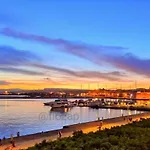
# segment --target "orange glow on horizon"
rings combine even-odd
[[[12,89],[14,88],[27,89],[31,90],[36,89],[53,88],[62,88],[79,89],[89,89],[89,90],[98,89],[97,84],[98,83],[92,83],[90,84],[90,88],[89,87],[89,83],[84,83],[81,87],[81,83],[60,84],[57,84],[45,82],[32,82],[28,83],[24,82],[19,82],[21,83],[6,85],[1,85],[0,88],[3,89]],[[99,88],[102,89],[102,88],[107,89],[120,89],[120,84],[116,83],[117,84],[113,83],[109,83],[107,84],[103,84],[99,85]],[[134,89],[136,87],[132,86],[131,88],[128,83],[124,83],[122,87],[122,89],[132,89],[130,88]],[[149,88],[149,85],[145,84],[139,84],[138,89],[139,87],[142,88]]]

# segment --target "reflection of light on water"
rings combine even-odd
[[[66,113],[72,109],[70,108],[52,108],[51,107],[50,112],[55,112]]]
[[[64,111],[65,113],[69,111],[69,108],[64,108]]]
[[[82,123],[82,107],[80,107],[80,123]]]
[[[131,110],[128,110],[128,115],[131,115]]]
[[[6,99],[5,101],[5,106],[9,105],[8,104],[8,101]]]
[[[81,107],[75,107],[71,108],[70,112],[64,113],[62,108],[60,109],[56,109],[52,110],[51,111],[49,107],[43,107],[43,100],[40,101],[42,102],[33,103],[33,101],[28,101],[22,102],[24,101],[18,101],[12,102],[9,100],[6,101],[6,99],[2,101],[0,101],[0,105],[4,106],[0,108],[0,112],[4,111],[2,112],[4,113],[0,113],[0,118],[4,118],[3,121],[6,125],[9,121],[9,124],[6,126],[0,125],[0,138],[3,138],[3,136],[8,137],[10,137],[11,132],[12,133],[16,134],[16,129],[20,131],[22,135],[30,134],[39,132],[40,131],[46,131],[50,130],[61,129],[63,126],[71,124],[76,124],[80,122],[80,121],[85,122],[94,121],[96,118],[96,113],[98,113],[100,118],[100,119],[111,118],[119,117],[121,113],[121,110],[115,109],[114,110],[110,109],[110,116],[108,115],[109,109],[98,109],[98,110],[86,107],[87,108]],[[48,118],[43,118],[46,119],[45,122],[39,120],[39,116],[38,115],[43,112]],[[122,111],[124,114],[124,116],[129,114],[127,110],[123,110]],[[7,112],[4,112],[5,105],[6,103],[6,109],[8,109]],[[11,121],[10,117],[12,116],[14,117]],[[80,120],[81,116],[82,113],[82,116],[83,120]],[[134,110],[130,112],[134,113]],[[50,114],[49,116],[49,112],[50,110]],[[139,113],[139,111],[136,112]],[[81,115],[80,113],[81,110]],[[5,113],[4,115],[2,114]]]
[[[108,113],[110,116],[110,109],[108,109]]]
[[[121,108],[121,111],[120,109],[122,115],[123,111]]]
[[[9,101],[5,100],[5,112],[7,112],[8,108],[7,109],[8,103],[8,102]]]
[[[98,121],[99,115],[98,110],[96,113],[96,118]]]

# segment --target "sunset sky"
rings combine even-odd
[[[80,88],[82,83],[83,88],[96,88],[100,87],[115,88],[129,88],[134,87],[136,80],[138,87],[149,87],[150,79],[150,10],[150,0],[63,0],[0,0],[0,89],[14,88],[31,89],[54,88],[58,87],[63,88]]]

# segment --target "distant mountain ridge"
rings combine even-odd
[[[68,92],[75,91],[73,92],[77,91],[77,92],[81,91],[85,92],[89,90],[83,89],[74,89],[60,88],[44,88],[43,90],[39,89],[40,90],[36,89],[38,90],[27,90],[16,88],[14,89],[0,89],[0,93],[4,93],[5,91],[12,92],[60,92],[58,91],[64,92]]]

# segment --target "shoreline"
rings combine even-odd
[[[129,110],[134,110],[141,111],[145,111],[149,112],[150,111],[150,107],[142,106],[144,107],[140,106],[94,106],[90,108],[97,109],[101,109],[99,108],[104,109],[116,109]]]
[[[149,98],[143,98],[145,99],[139,98],[130,98],[116,97],[93,97],[91,96],[87,97],[77,96],[79,97],[75,96],[73,97],[65,97],[68,99],[89,99],[93,98],[106,99],[115,99],[128,100],[126,99],[131,100],[144,100],[145,101],[150,100]],[[16,97],[12,95],[8,96],[9,97],[0,95],[0,99],[15,99],[13,100],[18,99],[58,99],[63,97],[17,97],[16,95]]]
[[[44,140],[56,140],[57,138],[58,131],[62,130],[61,131],[64,138],[65,137],[72,136],[72,133],[75,131],[81,130],[85,133],[86,133],[98,130],[98,126],[100,125],[100,121],[102,120],[96,120],[98,121],[94,121],[85,123],[77,124],[66,126],[64,126],[64,128],[57,130],[50,131],[37,133],[34,134],[24,135],[17,138],[16,136],[14,139],[17,147],[13,150],[16,150],[22,148],[27,148],[33,146],[37,143],[43,142],[41,141]],[[128,119],[129,117],[135,120],[142,118],[150,118],[150,112],[145,112],[147,113],[136,114],[134,115],[124,116],[108,119],[104,119],[103,122],[103,129],[106,128],[111,128],[111,127],[124,125],[129,123],[128,121],[124,121],[124,118]],[[0,146],[0,150],[2,149],[2,150],[9,146],[10,139],[6,139],[4,145]]]

